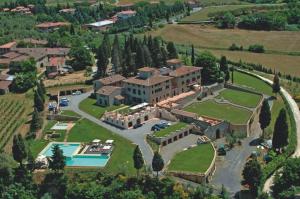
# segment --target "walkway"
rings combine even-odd
[[[83,100],[90,96],[91,92],[90,92],[74,96],[70,96],[70,102],[69,106],[64,108],[64,110],[71,110],[82,116],[82,117],[87,119],[99,125],[104,127],[109,130],[131,141],[139,146],[144,157],[145,161],[147,165],[151,165],[152,161],[153,154],[152,150],[148,144],[145,139],[146,134],[150,133],[151,132],[151,128],[154,124],[159,123],[159,120],[155,119],[148,122],[141,127],[137,129],[126,130],[122,130],[113,126],[110,125],[84,112],[79,109],[79,103]]]
[[[299,108],[297,104],[289,93],[283,88],[281,88],[281,92],[282,94],[286,99],[291,109],[296,122],[296,126],[297,144],[296,149],[292,157],[300,157],[300,122],[299,124],[300,118],[300,113]],[[267,179],[264,185],[263,191],[269,193],[271,192],[271,186],[273,185],[274,175],[276,174],[274,174],[268,179]],[[245,72],[255,76],[264,81],[270,84],[274,83],[270,80],[261,76],[251,73],[247,71],[243,71]]]

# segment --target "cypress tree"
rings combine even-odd
[[[136,61],[135,59],[136,68],[139,68],[145,66],[145,57],[143,48],[141,44],[138,44],[136,55]]]
[[[23,164],[22,163],[25,158],[26,160],[27,154],[27,153],[24,141],[21,135],[22,134],[16,134],[18,135],[14,135],[13,142],[12,151],[14,160],[18,162],[20,165],[21,168]]]
[[[282,108],[276,120],[274,127],[273,137],[272,141],[272,145],[275,150],[279,150],[280,152],[282,148],[288,144],[288,125],[287,120],[286,113],[285,109]]]
[[[44,104],[42,99],[38,93],[39,92],[35,91],[34,96],[34,107],[40,112],[44,110]]]
[[[194,45],[192,45],[191,57],[191,61],[192,65],[195,65],[195,56]]]
[[[108,59],[111,55],[111,46],[109,37],[108,33],[105,33],[104,36],[102,43],[101,47],[102,46],[106,56],[107,56]]]
[[[229,71],[228,66],[227,60],[225,56],[222,56],[220,60],[220,70],[224,73],[225,77],[224,78],[226,82],[230,79]]]
[[[168,56],[170,60],[171,59],[178,58],[178,56],[175,46],[173,42],[168,42],[167,45]]]
[[[148,47],[145,45],[143,45],[143,52],[145,60],[145,65],[148,66],[152,66],[153,65],[153,61],[151,55],[151,54]]]
[[[30,128],[30,129],[32,132],[36,132],[37,130],[41,129],[42,125],[41,124],[41,120],[38,112],[36,108],[34,108],[34,113],[33,111],[32,118]]]
[[[138,145],[137,145],[134,151],[133,157],[134,163],[134,167],[137,171],[137,178],[139,175],[139,170],[143,167],[144,163],[144,160],[142,154]]]
[[[56,172],[57,172],[64,169],[65,165],[65,156],[63,155],[63,151],[60,149],[58,145],[54,145],[53,149],[52,150],[53,156],[52,154],[51,160],[49,164],[49,168]]]
[[[152,162],[152,166],[153,172],[154,170],[157,174],[157,178],[158,176],[158,172],[162,170],[164,167],[164,162],[160,154],[156,151],[154,154]]]
[[[109,62],[108,57],[106,55],[105,51],[105,47],[101,45],[98,50],[98,54],[97,55],[98,59],[97,62],[98,74],[102,77],[104,77],[106,74],[107,66]]]
[[[42,88],[40,84],[38,82],[37,87],[37,91],[43,102],[44,104],[45,102],[45,93],[44,93]]]
[[[122,53],[121,49],[120,49],[118,37],[116,34],[114,40],[113,44],[112,55],[111,63],[112,61],[113,67],[115,72],[117,73],[121,71],[122,54]]]
[[[273,94],[274,92],[277,96],[277,92],[278,94],[280,91],[280,82],[278,74],[276,73],[274,77],[273,82],[272,89],[273,87]]]
[[[153,61],[153,65],[156,67],[159,67],[163,65],[163,58],[161,50],[159,41],[157,37],[155,37],[153,41],[153,48],[151,52]]]
[[[244,179],[243,183],[249,184],[250,190],[255,197],[257,196],[258,190],[262,176],[262,172],[261,167],[257,160],[258,159],[251,159],[246,163],[242,173]]]
[[[166,50],[164,49],[166,48],[161,47],[162,61],[162,65],[166,66],[165,65],[167,64],[168,54]]]
[[[259,120],[260,126],[263,132],[263,136],[261,137],[264,137],[264,132],[266,127],[269,126],[269,125],[271,121],[271,114],[269,105],[268,100],[264,100],[262,105],[259,117]]]

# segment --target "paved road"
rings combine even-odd
[[[296,125],[297,144],[297,145],[296,149],[292,157],[300,157],[300,117],[300,113],[299,108],[297,104],[292,97],[285,89],[281,87],[281,92],[286,99],[293,113],[294,119],[295,117]],[[265,183],[264,186],[263,191],[269,193],[271,192],[271,189],[270,189],[273,184],[274,177],[274,173]],[[246,72],[250,74],[254,75],[264,81],[270,84],[274,83],[270,80],[261,76],[245,71]]]
[[[137,129],[126,130],[122,130],[113,126],[110,125],[84,112],[79,109],[79,103],[86,98],[92,93],[90,92],[79,95],[75,96],[68,96],[69,99],[70,97],[70,103],[68,107],[62,108],[65,110],[71,110],[77,113],[83,117],[90,120],[95,123],[106,128],[111,131],[131,141],[139,146],[143,155],[147,165],[151,165],[152,160],[153,156],[153,152],[151,148],[148,144],[145,139],[145,136],[149,133],[151,133],[151,128],[154,124],[159,123],[158,119],[151,120],[149,121],[141,127]]]

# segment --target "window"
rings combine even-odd
[[[186,84],[184,83],[186,82],[182,81],[182,85]]]
[[[127,89],[130,93],[131,89],[131,88],[127,88]]]
[[[139,89],[138,91],[138,95],[141,95],[141,91]]]
[[[197,79],[193,78],[192,77],[192,81],[195,81]]]
[[[136,89],[133,89],[133,93],[136,94]]]
[[[197,79],[200,79],[200,76],[197,76]]]
[[[167,84],[166,89],[169,89],[169,85],[168,86]]]
[[[143,91],[144,96],[145,95],[145,91]]]

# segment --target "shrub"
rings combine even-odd
[[[256,53],[264,53],[265,52],[264,47],[263,45],[255,44],[254,45],[250,45],[248,49],[248,51]]]

